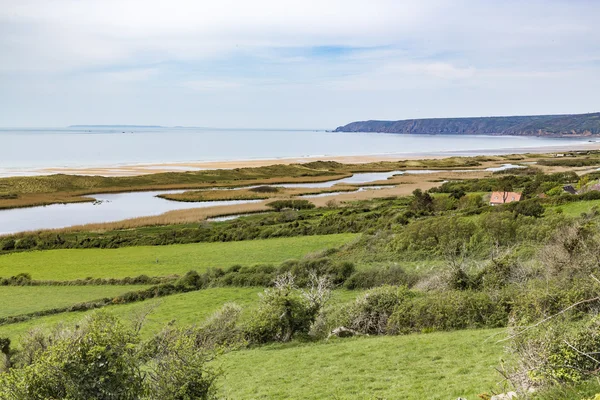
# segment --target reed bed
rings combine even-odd
[[[115,230],[130,229],[147,226],[159,226],[177,224],[199,223],[211,217],[218,217],[231,215],[255,213],[263,212],[271,210],[266,205],[267,201],[255,203],[231,205],[170,211],[156,216],[140,217],[113,222],[89,224],[79,225],[52,230],[52,232],[61,233],[79,232],[83,231],[90,232],[101,232]]]

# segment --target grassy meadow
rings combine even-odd
[[[246,309],[243,318],[248,319],[252,317],[252,311],[256,308],[260,294],[265,288],[250,288],[227,287],[223,288],[213,288],[159,298],[128,304],[107,306],[103,309],[127,320],[132,320],[145,314],[145,322],[141,333],[147,337],[158,332],[167,324],[173,322],[179,326],[188,326],[201,323],[226,303],[234,302]],[[0,337],[7,337],[15,341],[30,329],[34,327],[49,328],[60,323],[74,324],[95,310],[81,312],[77,311],[41,317],[28,321],[4,325],[0,325]],[[36,287],[23,287],[21,291],[25,295],[23,300],[6,309],[2,309],[3,316],[14,315],[51,308],[52,303],[56,306],[72,304],[85,300],[85,296],[59,297],[67,291],[56,291],[54,300],[46,304],[40,304],[40,298],[34,295],[43,291],[35,291]],[[362,293],[361,291],[335,290],[331,300],[332,304],[346,302],[352,300]],[[97,298],[121,293],[138,288],[140,286],[111,286],[123,289],[103,292],[97,290],[98,296],[89,295],[87,300],[92,300]],[[84,293],[88,289],[98,287],[90,286],[76,287],[74,292]],[[54,290],[63,287],[48,287]],[[7,297],[12,292],[6,292]]]
[[[461,331],[381,337],[363,337],[304,344],[276,344],[254,349],[238,351],[225,355],[221,362],[226,374],[220,383],[222,391],[227,398],[260,399],[369,399],[444,400],[462,397],[475,400],[480,393],[502,390],[497,384],[502,379],[495,369],[503,355],[503,345],[496,342],[503,330],[467,330]]]
[[[591,211],[595,207],[600,207],[600,200],[591,200],[587,201],[583,201],[570,203],[559,206],[553,207],[554,210],[561,210],[566,215],[574,217],[580,216],[583,213],[587,213]]]
[[[0,317],[11,316],[67,306],[82,302],[94,300],[107,297],[111,297],[128,292],[132,290],[138,290],[148,286],[140,285],[111,285],[93,286],[90,285],[86,286],[0,286]]]
[[[339,234],[333,235],[309,236],[233,242],[200,243],[165,246],[142,246],[113,249],[66,249],[13,253],[0,256],[0,277],[7,277],[28,272],[35,280],[71,280],[88,277],[101,278],[119,278],[142,275],[155,276],[180,275],[192,270],[200,272],[212,267],[228,267],[233,265],[276,264],[289,259],[299,258],[307,254],[339,246],[349,242],[355,238],[355,234]]]

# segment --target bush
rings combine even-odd
[[[249,343],[265,343],[275,341],[286,342],[300,334],[308,334],[309,330],[320,310],[328,299],[329,295],[329,281],[314,276],[313,284],[310,290],[304,291],[297,289],[294,283],[294,277],[290,272],[278,277],[274,288],[266,289],[261,296],[259,307],[251,321],[246,327],[246,337]]]
[[[506,326],[510,309],[510,294],[501,292],[493,293],[470,291],[449,291],[430,293],[412,298],[408,301],[401,302],[395,310],[389,321],[388,329],[391,334],[405,334],[415,332],[424,332],[472,328],[489,328]]]
[[[365,334],[374,334],[379,335],[388,333],[388,320],[396,308],[405,301],[414,295],[404,286],[397,287],[393,286],[382,286],[371,290],[358,298],[349,308],[349,328]]]
[[[15,248],[16,243],[14,239],[10,238],[9,238],[0,242],[0,251],[7,251],[14,250]]]
[[[151,359],[146,368],[148,374],[145,383],[146,400],[159,400],[172,399],[181,400],[196,399],[200,400],[217,399],[215,381],[219,375],[218,371],[208,365],[214,358],[214,353],[198,347],[195,341],[195,337],[182,329],[167,328],[152,341]]]
[[[413,194],[413,199],[409,207],[415,212],[419,214],[426,214],[432,212],[434,208],[434,204],[433,199],[429,193],[424,192],[420,189],[415,189],[412,194]]]
[[[520,375],[522,380],[530,384],[543,385],[573,383],[577,383],[596,376],[600,366],[597,356],[600,345],[600,321],[597,316],[573,325],[569,318],[558,318],[545,325],[539,326],[529,331],[514,335],[511,344],[511,349],[518,358],[518,365],[515,375]]]
[[[544,208],[537,199],[533,199],[529,200],[525,200],[515,203],[516,204],[513,208],[515,215],[520,215],[529,216],[537,218],[541,217],[544,213],[545,209]]]
[[[511,319],[516,325],[523,326],[532,324],[539,320],[549,317],[572,305],[583,300],[596,297],[598,287],[589,281],[589,279],[577,280],[570,282],[559,281],[555,279],[546,281],[533,281],[520,291],[514,296],[511,314]],[[597,309],[598,303],[584,303],[570,310],[570,314],[571,318],[580,318]]]
[[[167,399],[215,399],[215,381],[220,373],[208,366],[216,354],[213,350],[197,347],[195,337],[182,330],[168,328],[147,343],[140,342],[139,330],[132,325],[125,324],[112,315],[105,313],[94,313],[73,329],[56,329],[50,336],[37,331],[27,336],[18,355],[17,362],[8,372],[0,374],[0,399],[12,400],[65,399],[87,399],[91,400],[128,399],[162,400]]]
[[[314,204],[307,200],[301,199],[292,199],[288,200],[277,200],[266,204],[267,206],[272,208],[277,211],[281,211],[285,209],[302,210],[310,209],[315,208]]]
[[[107,399],[111,398],[132,399],[139,398],[143,392],[143,383],[139,360],[135,350],[139,341],[138,334],[108,314],[99,313],[89,318],[79,330],[67,332],[64,336],[41,352],[34,358],[32,363],[21,368],[11,369],[9,373],[0,376],[0,398],[29,400],[40,399]]]
[[[15,249],[20,250],[26,250],[34,248],[37,244],[35,239],[33,237],[29,236],[25,236],[17,241],[14,246]]]
[[[417,278],[415,275],[409,274],[400,266],[387,266],[389,267],[370,268],[372,269],[358,271],[352,274],[344,283],[344,287],[351,290],[358,289],[369,289],[379,286],[390,285],[397,286],[402,285],[411,286],[415,283]]]
[[[244,344],[243,333],[238,324],[242,310],[240,306],[234,303],[226,303],[221,309],[217,311],[209,318],[197,329],[192,330],[189,334],[194,336],[196,347],[207,349],[230,348],[236,348]]]

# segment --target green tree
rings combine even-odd
[[[429,213],[433,211],[434,207],[433,199],[428,192],[424,192],[420,189],[415,189],[412,194],[413,194],[413,198],[411,204],[411,209],[418,213]]]

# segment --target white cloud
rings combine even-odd
[[[52,0],[0,0],[0,104],[7,112],[0,116],[0,125],[34,125],[70,123],[81,116],[110,123],[130,118],[130,123],[145,123],[151,111],[152,123],[182,125],[229,125],[232,120],[267,126],[330,126],[360,118],[430,116],[455,114],[503,114],[510,113],[588,111],[596,101],[600,63],[600,35],[596,28],[600,2],[581,0],[478,1],[474,0],[216,0]],[[528,93],[544,93],[545,98],[532,101]],[[115,98],[122,99],[124,106],[117,108]],[[92,95],[94,109],[86,109]],[[205,114],[197,112],[200,103]]]

